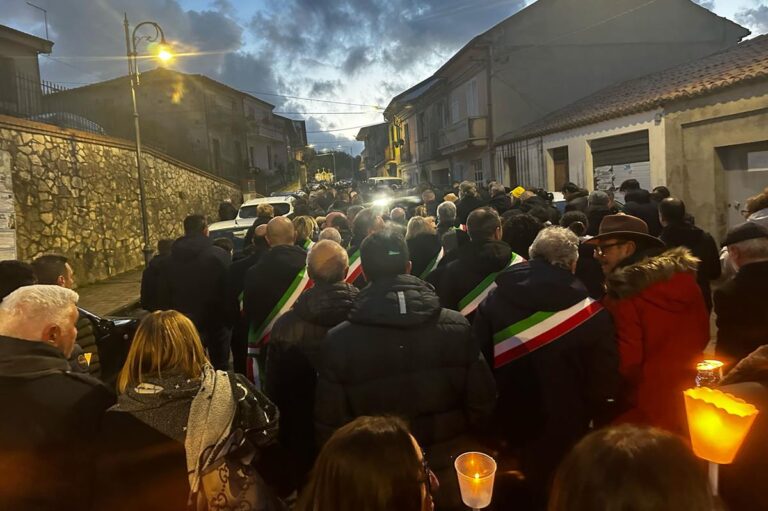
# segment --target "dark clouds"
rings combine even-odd
[[[177,0],[37,0],[37,4],[47,9],[50,34],[55,43],[52,59],[44,57],[40,60],[44,78],[55,81],[76,83],[97,81],[125,74],[125,38],[123,28],[123,13],[128,12],[131,28],[142,20],[153,20],[161,25],[168,40],[175,43],[175,50],[185,52],[201,52],[199,56],[177,58],[174,68],[187,72],[204,74],[238,88],[252,90],[274,91],[283,87],[272,66],[272,53],[267,50],[256,53],[243,50],[244,29],[234,16],[232,5],[228,0],[217,0],[210,9],[197,11],[184,9]],[[45,34],[37,11],[28,7],[22,1],[3,12],[11,25],[38,34]],[[141,69],[150,69],[153,65],[143,61]],[[140,29],[142,34],[152,34],[152,29]],[[145,52],[146,48],[140,46],[139,53]],[[273,104],[275,98],[268,98]]]
[[[768,6],[762,4],[758,4],[753,8],[744,9],[738,12],[735,17],[737,22],[752,30],[753,34],[764,34],[768,32]]]
[[[393,71],[406,72],[412,67],[438,55],[452,53],[475,36],[516,12],[526,4],[524,0],[269,0],[266,9],[252,18],[249,27],[262,42],[291,59],[306,58],[326,59],[331,55],[344,73],[353,74],[374,63],[381,63]]]
[[[312,83],[310,91],[310,96],[326,97],[336,92],[341,86],[341,80],[317,80]]]

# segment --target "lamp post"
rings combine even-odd
[[[150,244],[143,168],[142,161],[142,150],[139,117],[136,96],[136,88],[139,84],[140,75],[137,60],[137,46],[139,42],[153,43],[160,40],[160,48],[156,56],[163,61],[168,61],[172,56],[168,50],[162,29],[157,23],[150,21],[144,21],[135,26],[132,32],[130,32],[128,18],[125,12],[124,20],[129,78],[130,83],[135,135],[137,171],[138,175],[143,241],[143,251],[145,263],[148,265],[154,251]],[[151,26],[156,30],[154,35],[138,37],[137,30],[143,26]]]

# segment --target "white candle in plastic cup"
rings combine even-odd
[[[464,504],[473,509],[481,509],[489,506],[492,498],[495,475],[497,467],[495,460],[488,455],[478,452],[468,452],[457,457],[454,464],[457,474],[461,494]]]

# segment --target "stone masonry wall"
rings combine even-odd
[[[17,258],[28,262],[45,253],[61,253],[70,258],[78,284],[92,283],[143,265],[141,220],[138,180],[134,147],[130,141],[97,135],[9,117],[0,116],[0,163],[10,160],[15,201]],[[241,190],[234,184],[211,175],[157,152],[146,150],[143,157],[150,239],[153,246],[161,238],[174,238],[182,235],[182,218],[193,213],[206,214],[211,222],[216,221],[219,202],[228,199],[239,205]]]

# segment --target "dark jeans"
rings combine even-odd
[[[228,326],[221,326],[219,327],[210,327],[200,332],[203,344],[207,351],[211,363],[216,370],[229,370],[231,330]]]

